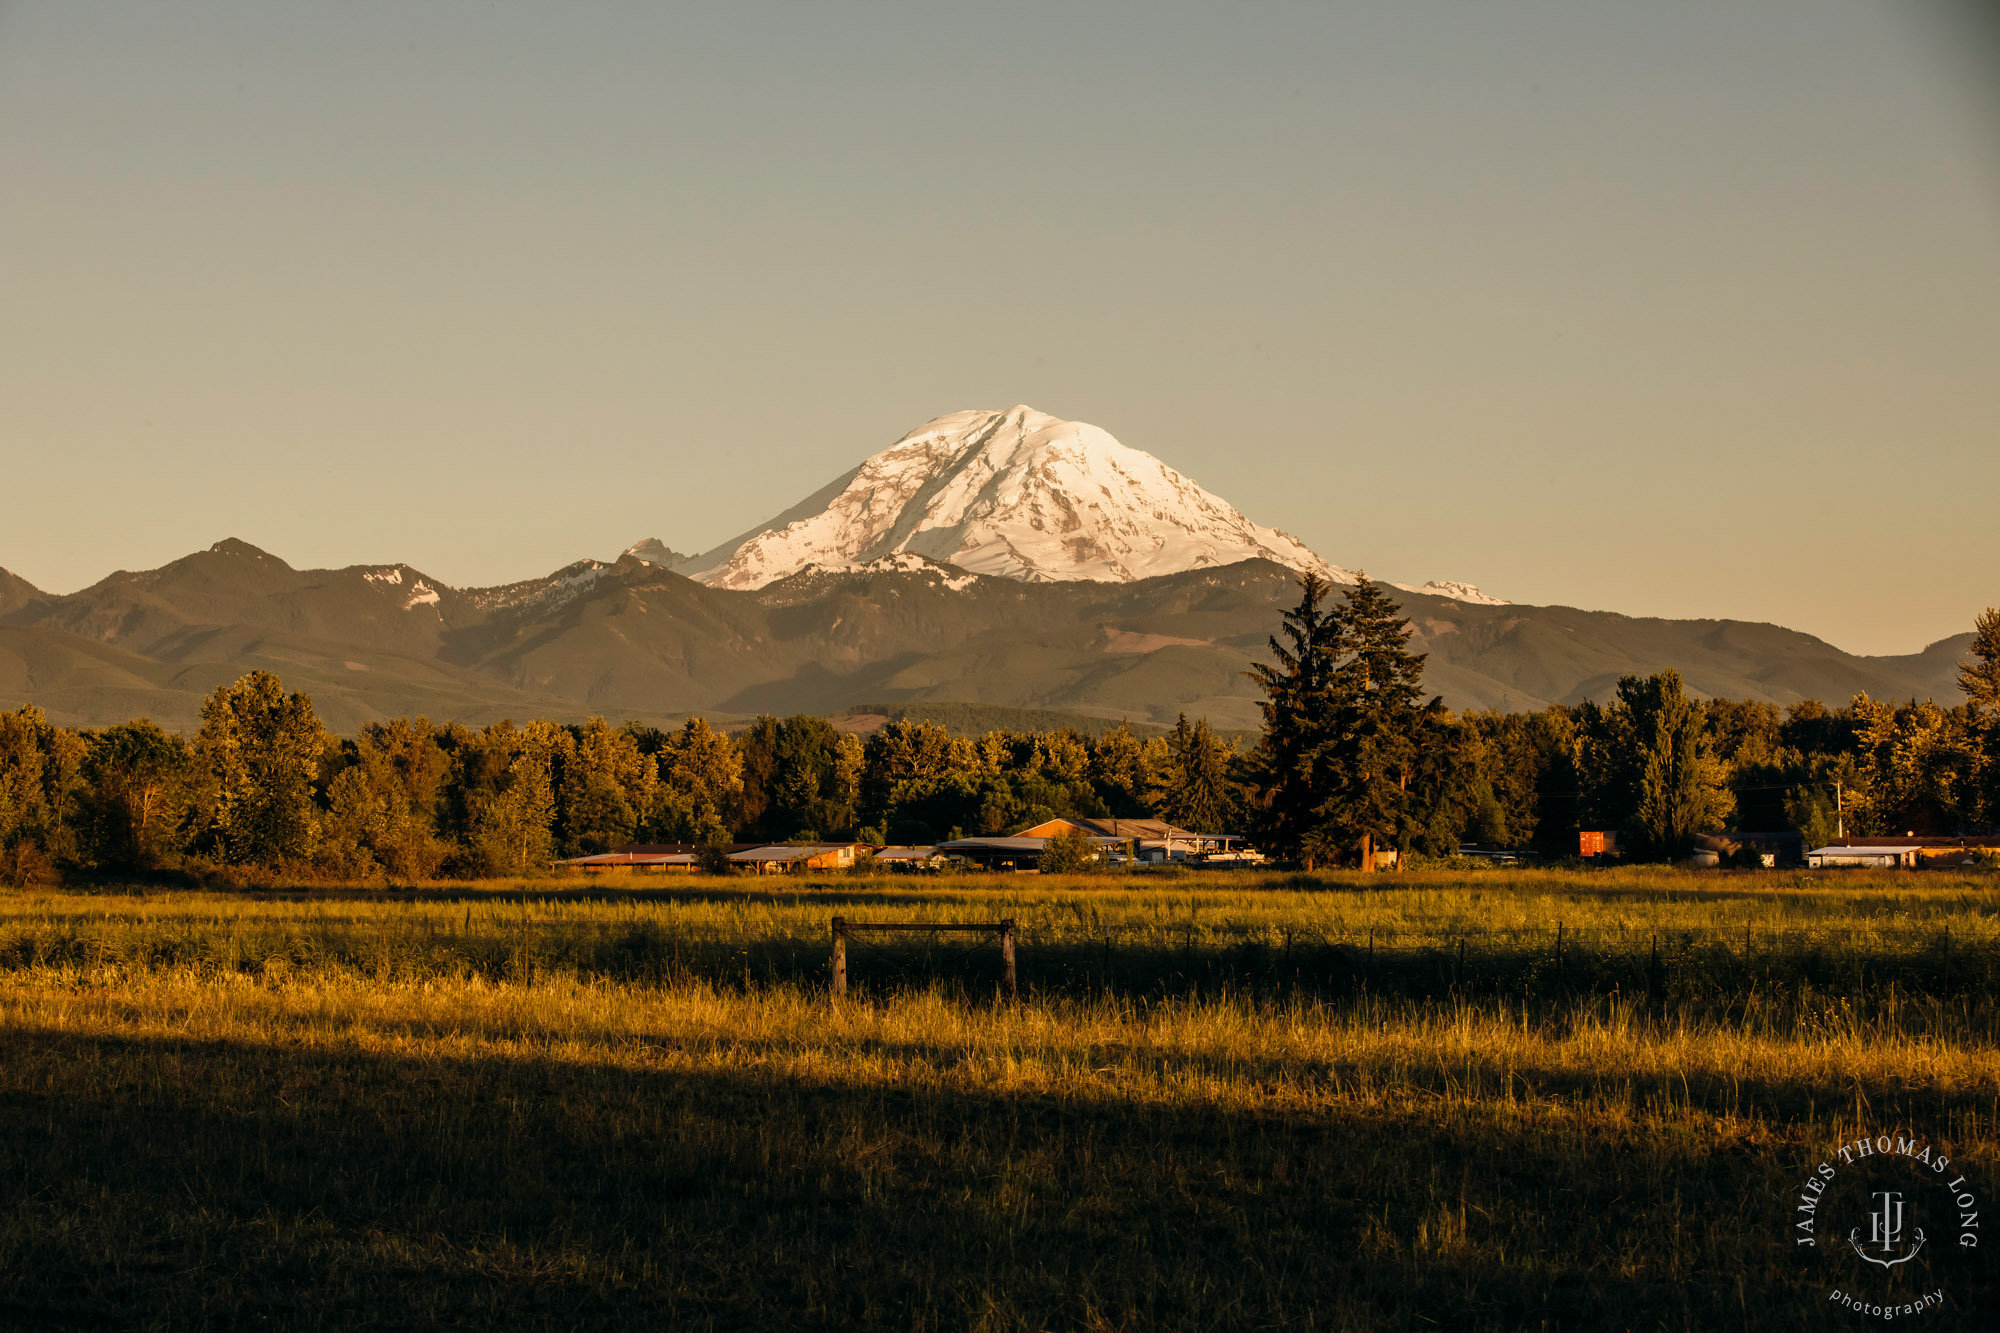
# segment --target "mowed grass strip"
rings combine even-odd
[[[582,943],[737,924],[745,953],[781,937],[824,943],[825,894],[895,892],[909,912],[1059,910],[1081,893],[1101,923],[1148,913],[1131,890],[1014,883],[923,891],[829,883],[790,905],[765,887],[689,886],[700,901],[406,902],[36,894],[0,899],[0,1321],[10,1326],[1174,1328],[1789,1328],[1824,1327],[1824,1291],[1791,1250],[1787,1194],[1832,1144],[1867,1127],[1916,1127],[1968,1164],[2000,1163],[2000,1076],[1990,1001],[1971,993],[1744,987],[1658,999],[1582,988],[1424,996],[1368,987],[1051,989],[1007,1007],[942,978],[834,1005],[810,983],[591,964]],[[1944,915],[1970,938],[1982,925],[1977,885],[1892,885],[1853,897],[1845,929],[1900,947],[1913,916]],[[1218,889],[1246,916],[1285,904],[1325,911],[1328,892],[1276,885]],[[1379,930],[1413,927],[1395,894],[1506,896],[1489,883],[1368,891]],[[539,965],[473,964],[525,934]],[[1990,1281],[1955,1280],[1955,1301],[1992,1300]]]

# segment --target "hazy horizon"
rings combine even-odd
[[[455,586],[507,584],[650,537],[699,552],[778,513],[933,416],[1018,403],[1101,427],[1336,563],[1387,580],[1463,579],[1505,599],[1666,617],[1774,621],[1861,654],[1907,653],[1959,632],[2000,592],[2000,116],[1992,36],[1963,6],[1786,0],[1759,6],[1472,5],[933,9],[758,6],[662,14],[604,7],[176,4],[0,3],[0,402],[0,452],[14,499],[0,565],[59,594],[238,536],[300,567],[405,562]]]

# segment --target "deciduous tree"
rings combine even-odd
[[[490,747],[506,755],[506,770],[494,790],[479,797],[474,818],[474,839],[484,864],[494,872],[516,875],[537,874],[547,869],[554,854],[554,824],[557,807],[555,788],[556,776],[568,736],[552,723],[537,720],[518,730],[505,723],[489,729]]]
[[[147,870],[169,861],[183,848],[183,822],[193,801],[194,762],[188,743],[145,719],[109,727],[89,738],[84,768],[92,855],[99,865],[114,869]]]
[[[1636,820],[1639,831],[1656,854],[1681,855],[1691,848],[1696,833],[1722,828],[1733,807],[1722,766],[1715,757],[1703,724],[1701,705],[1688,696],[1678,673],[1670,669],[1644,682],[1621,681],[1621,695],[1634,715],[1634,732],[1641,743]]]
[[[584,726],[573,729],[574,747],[562,774],[560,797],[562,850],[566,855],[597,854],[634,841],[654,800],[659,780],[658,763],[641,752],[636,737],[628,730],[614,729],[601,718],[591,718]]]
[[[74,859],[77,852],[75,817],[82,792],[85,743],[75,733],[51,724],[38,708],[30,706],[0,715],[0,878],[17,883],[52,871],[56,862]]]
[[[978,763],[974,746],[935,723],[900,719],[889,722],[869,736],[863,747],[862,809],[864,818],[883,819],[896,786],[906,782],[938,779],[952,773],[972,770]]]
[[[321,760],[330,740],[317,718],[310,699],[302,693],[286,693],[277,675],[257,670],[209,695],[202,708],[203,725],[194,745],[197,757],[210,779],[213,804],[209,816],[208,834],[218,855],[228,862],[274,866],[310,860],[319,833],[314,787]]]
[[[1150,810],[1141,745],[1126,722],[1122,722],[1100,735],[1092,745],[1089,778],[1110,814],[1123,817],[1144,817]]]

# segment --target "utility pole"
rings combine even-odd
[[[1835,784],[1836,788],[1837,836],[1844,841],[1844,790],[1842,781],[1837,779]]]

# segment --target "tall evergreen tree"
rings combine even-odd
[[[2000,825],[2000,608],[1988,608],[1976,618],[1970,661],[1960,663],[1958,681],[1968,700],[1978,741],[1980,762],[1969,816],[1989,826]]]
[[[1344,593],[1342,659],[1329,683],[1334,721],[1318,762],[1334,774],[1332,793],[1324,803],[1318,836],[1327,849],[1355,847],[1363,869],[1372,868],[1377,847],[1402,843],[1409,815],[1409,788],[1420,728],[1421,675],[1425,655],[1408,652],[1409,622],[1382,589],[1364,576]]]
[[[1231,748],[1216,738],[1205,718],[1191,723],[1184,712],[1165,739],[1166,757],[1160,771],[1154,774],[1153,807],[1160,818],[1193,832],[1222,833],[1235,822],[1235,799],[1228,772]]]
[[[1268,853],[1315,868],[1329,850],[1321,833],[1325,807],[1332,798],[1336,776],[1328,750],[1333,709],[1330,689],[1344,643],[1344,622],[1339,613],[1324,607],[1331,585],[1319,573],[1308,571],[1300,577],[1300,603],[1283,614],[1280,634],[1268,640],[1272,663],[1254,665],[1248,673],[1267,695],[1259,705],[1265,730],[1245,763],[1252,825],[1258,840]]]
[[[1988,608],[1975,619],[1974,639],[1969,649],[1973,660],[1959,663],[1958,682],[1973,706],[1988,712],[2000,712],[2000,608]]]

